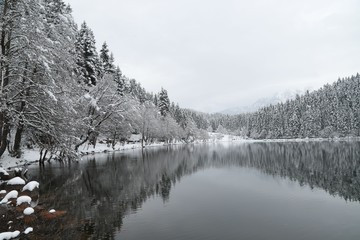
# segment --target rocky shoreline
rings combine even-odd
[[[61,222],[61,218],[66,215],[66,211],[57,211],[53,209],[49,209],[50,206],[46,206],[46,201],[42,201],[41,195],[39,189],[39,183],[35,181],[31,181],[26,178],[26,170],[18,169],[8,173],[4,169],[0,169],[0,239],[49,239],[47,238],[42,238],[37,234],[37,230],[41,228],[41,233],[48,228],[52,228]]]

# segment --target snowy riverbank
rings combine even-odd
[[[11,157],[6,151],[0,160],[0,166],[4,169],[12,169],[29,165],[38,162],[40,156],[39,149],[36,148],[32,149],[24,149],[23,153],[21,158],[17,158]],[[95,147],[87,143],[82,145],[79,149],[79,153],[82,155],[86,155],[99,153],[119,151],[126,151],[130,150],[141,149],[142,147],[140,142],[133,143],[124,143],[126,144],[117,143],[113,148],[111,144],[101,143],[97,143]],[[197,140],[192,143],[217,142],[245,141],[250,141],[240,137],[231,135],[215,133],[209,133],[209,139],[205,141],[201,140]],[[175,141],[170,143],[157,142],[145,145],[145,148],[165,146],[168,145],[177,145],[188,144],[183,141]]]
[[[209,133],[210,138],[205,141],[201,140],[197,140],[192,143],[208,143],[231,142],[248,142],[246,143],[255,142],[303,142],[326,141],[360,141],[360,137],[334,138],[312,138],[298,139],[300,138],[292,139],[246,139],[242,137],[233,135],[214,133]],[[21,158],[17,158],[11,157],[7,152],[0,160],[0,166],[4,169],[13,169],[17,167],[21,167],[38,162],[39,158],[39,149],[25,149]],[[79,153],[82,155],[87,155],[99,153],[119,151],[126,151],[130,150],[141,149],[141,143],[138,142],[134,143],[127,143],[123,144],[117,143],[114,148],[110,145],[105,143],[97,143],[95,147],[92,145],[86,144],[82,145],[79,149]],[[146,145],[145,148],[158,147],[166,145],[175,145],[188,144],[182,141],[174,141],[176,142],[169,143],[157,142]]]

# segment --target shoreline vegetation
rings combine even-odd
[[[144,145],[139,141],[132,142],[127,143],[123,142],[122,143],[118,142],[114,146],[110,143],[106,143],[106,140],[100,140],[95,146],[95,148],[93,144],[85,144],[79,148],[79,157],[78,161],[81,161],[84,156],[102,153],[114,152],[118,151],[137,150],[144,148],[148,148],[187,144],[219,142],[240,141],[245,141],[242,137],[225,134],[215,133],[209,133],[209,138],[204,140],[195,140],[191,142],[179,141],[174,141],[169,143],[161,142],[157,142],[149,143]],[[41,149],[36,148],[32,149],[26,149],[24,150],[21,158],[16,158],[7,153],[5,153],[3,157],[0,161],[0,167],[9,170],[36,164],[39,164],[40,150]],[[46,159],[45,163],[46,162],[50,162],[56,159]]]
[[[145,148],[150,148],[176,145],[191,144],[206,144],[215,143],[238,142],[248,143],[257,142],[303,142],[326,141],[360,141],[360,137],[343,137],[321,138],[300,138],[278,139],[257,139],[245,138],[233,135],[216,133],[209,133],[209,139],[203,140],[196,140],[190,143],[183,141],[175,141],[170,143],[158,142],[150,143],[142,146],[141,142],[125,143],[118,143],[113,146],[103,141],[98,142],[95,147],[93,145],[85,144],[79,149],[80,157],[78,161],[82,161],[84,156],[105,153],[126,151],[133,150],[137,150]],[[40,149],[25,149],[22,158],[15,158],[10,156],[10,154],[6,154],[0,161],[0,167],[9,171],[13,171],[19,168],[25,168],[31,165],[39,164],[39,157]],[[48,163],[54,160],[49,159]]]
[[[80,157],[77,161],[82,161],[83,157],[90,155],[114,152],[119,152],[149,148],[177,145],[190,144],[206,144],[217,143],[240,142],[246,143],[259,142],[307,142],[330,141],[334,142],[339,141],[360,141],[360,137],[344,137],[314,138],[310,138],[266,139],[258,139],[244,138],[239,136],[217,133],[208,133],[210,138],[203,140],[196,140],[190,143],[182,141],[175,141],[170,143],[158,142],[147,144],[143,146],[140,142],[126,143],[118,143],[113,146],[103,141],[98,142],[95,147],[93,145],[85,144],[79,150]],[[23,158],[15,158],[8,154],[0,160],[0,168],[5,169],[8,171],[15,171],[20,168],[25,168],[31,165],[39,164],[39,155],[40,149],[26,149],[23,154]],[[47,159],[47,164],[55,159]],[[0,182],[1,180],[1,170],[0,172]]]

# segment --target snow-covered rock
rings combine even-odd
[[[23,214],[26,215],[30,215],[34,213],[34,209],[31,207],[27,207],[29,208],[24,209]]]
[[[8,172],[1,167],[0,168],[0,174],[2,174],[8,176],[9,175]]]
[[[12,232],[6,232],[0,233],[0,240],[8,240],[18,237],[20,235],[20,231],[16,231]]]
[[[1,189],[0,194],[6,194],[6,190],[2,190]]]
[[[51,213],[55,213],[57,211],[53,209],[52,209],[48,212]]]
[[[36,188],[39,188],[39,183],[36,181],[32,181],[28,183],[23,187],[22,191],[29,190],[27,191],[32,191]]]
[[[32,199],[30,198],[32,197],[26,196],[21,196],[17,198],[17,206],[23,204],[23,203],[27,203],[30,204]]]
[[[16,190],[12,190],[14,191],[11,191],[6,195],[5,196],[0,203],[0,204],[4,204],[8,202],[10,198],[11,199],[19,197],[18,196],[18,192]]]
[[[26,235],[30,233],[31,232],[33,232],[33,228],[31,227],[30,227],[26,228],[26,230],[24,231],[24,235],[25,233]]]
[[[7,185],[25,185],[26,181],[19,177],[17,177],[10,179],[7,183]]]

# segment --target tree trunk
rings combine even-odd
[[[1,129],[0,144],[0,157],[2,156],[6,149],[8,140],[7,138],[9,133],[10,133],[10,126],[6,117],[3,115],[6,115],[2,112],[1,114],[0,112],[0,125]]]
[[[20,157],[21,155],[20,148],[21,144],[22,136],[23,129],[24,127],[22,123],[19,123],[19,126],[17,128],[14,141],[13,149],[14,153],[15,151],[16,157]]]
[[[42,158],[42,162],[44,163],[45,162],[48,151],[47,149],[46,149],[44,154]]]
[[[117,143],[116,139],[117,135],[116,130],[113,135],[112,144],[112,148],[115,149],[116,141]]]
[[[9,73],[8,64],[4,61],[9,54],[8,50],[11,43],[9,37],[10,33],[10,29],[9,23],[5,18],[8,14],[8,7],[9,1],[5,0],[3,4],[3,11],[1,20],[3,23],[0,42],[1,54],[3,56],[0,61],[0,103],[5,104],[3,93],[3,89],[8,83],[8,77]],[[2,110],[0,113],[0,158],[4,153],[7,146],[7,138],[10,131],[10,125],[6,115],[6,110]]]
[[[13,149],[16,155],[16,157],[20,157],[21,153],[20,151],[22,136],[23,131],[24,127],[24,123],[22,115],[20,115],[19,118],[18,126],[16,132],[14,142]],[[29,95],[29,90],[25,90],[24,89],[25,93],[22,91],[20,95],[23,99],[21,102],[19,110],[19,111],[21,114],[24,110],[26,103],[24,98],[28,97]],[[26,61],[25,65],[22,82],[24,86],[26,83],[26,76],[28,65]],[[36,72],[36,67],[34,70],[34,75]]]
[[[9,73],[8,64],[5,59],[10,56],[9,55],[9,50],[11,46],[11,39],[10,41],[12,27],[10,23],[11,23],[11,16],[9,16],[9,14],[11,15],[11,11],[9,8],[9,4],[10,4],[8,0],[5,0],[3,4],[3,8],[2,17],[0,20],[1,21],[3,25],[2,27],[0,44],[1,46],[1,55],[3,56],[0,62],[0,82],[1,80],[0,89],[0,94],[2,94],[2,92],[3,88],[7,85],[9,80],[8,79]]]
[[[141,147],[144,148],[145,136],[144,132],[143,134],[142,132],[141,143]]]
[[[5,123],[2,130],[2,135],[0,141],[1,141],[0,150],[0,157],[2,156],[6,149],[7,143],[7,137],[10,131],[9,124],[7,123]]]
[[[75,151],[77,152],[79,147],[85,143],[89,138],[88,135],[83,141],[78,144],[75,145]]]

